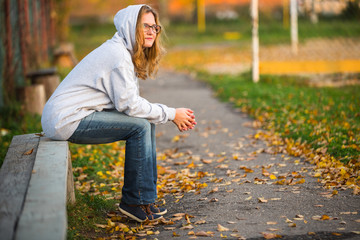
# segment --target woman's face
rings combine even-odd
[[[150,27],[144,28],[146,27],[143,27],[144,31],[144,40],[143,47],[146,48],[152,47],[153,44],[155,40],[157,34],[154,29],[155,28]],[[146,26],[156,26],[155,18],[153,14],[150,12],[143,14],[143,15],[141,19],[142,24]]]

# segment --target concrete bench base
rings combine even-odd
[[[0,225],[1,239],[66,239],[67,226],[66,203],[75,203],[74,187],[71,160],[67,141],[52,141],[47,138],[38,136],[34,134],[14,136],[0,172]]]

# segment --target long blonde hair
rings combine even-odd
[[[165,51],[161,43],[160,34],[161,36],[161,31],[155,35],[156,37],[152,47],[148,48],[143,48],[144,39],[144,35],[143,26],[141,22],[141,17],[142,19],[143,14],[151,12],[154,16],[156,24],[160,26],[159,18],[157,12],[148,5],[144,5],[140,9],[137,20],[135,37],[136,41],[133,54],[132,59],[137,77],[144,80],[149,77],[152,79],[158,70],[160,60]]]

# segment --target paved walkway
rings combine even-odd
[[[195,217],[189,219],[192,227],[181,228],[189,223],[185,218],[175,221],[175,225],[157,226],[153,231],[159,231],[158,235],[151,235],[146,239],[168,239],[176,236],[180,239],[196,238],[211,239],[219,239],[225,236],[229,239],[264,239],[264,237],[282,237],[282,239],[360,239],[354,231],[360,231],[360,196],[353,196],[350,191],[339,191],[338,195],[332,196],[332,190],[326,190],[312,176],[312,165],[305,163],[299,158],[290,157],[284,154],[273,155],[266,153],[266,144],[247,137],[257,131],[250,127],[252,120],[242,113],[237,112],[228,105],[217,100],[208,86],[184,74],[162,71],[157,80],[148,80],[141,83],[141,91],[144,97],[153,102],[159,102],[175,107],[189,107],[195,111],[198,124],[195,130],[180,134],[173,122],[157,127],[159,153],[172,149],[185,154],[181,157],[159,161],[158,165],[180,171],[193,161],[196,166],[191,172],[202,172],[214,173],[199,180],[209,185],[197,194],[193,191],[184,194],[177,199],[171,195],[165,197],[168,213],[165,217],[170,220],[175,213],[185,213]],[[301,184],[289,185],[276,185],[271,183],[281,180],[279,176],[285,177],[287,181],[299,182]],[[179,141],[172,141],[176,135],[180,136]],[[271,180],[271,173],[278,178]],[[185,165],[181,165],[185,161],[189,162]]]

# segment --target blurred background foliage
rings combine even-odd
[[[120,9],[130,4],[147,3],[160,11],[161,20],[166,30],[165,43],[169,51],[162,63],[164,68],[186,71],[205,71],[211,74],[241,74],[250,71],[251,59],[251,18],[249,12],[250,0],[235,1],[231,0],[224,1],[210,0],[206,1],[206,31],[200,32],[197,23],[197,11],[200,6],[196,0],[123,1],[109,0],[105,1],[95,0],[81,1],[53,0],[48,18],[54,25],[54,40],[48,41],[47,57],[33,59],[34,53],[27,55],[27,62],[35,64],[27,68],[22,67],[21,46],[17,33],[21,26],[20,15],[22,7],[16,5],[16,1],[7,0],[4,4],[0,16],[2,20],[10,19],[12,40],[16,40],[11,46],[13,50],[13,62],[6,62],[8,51],[1,51],[1,65],[20,69],[16,75],[3,69],[1,81],[2,85],[1,126],[1,159],[3,159],[12,136],[18,134],[41,131],[39,116],[33,117],[24,112],[21,105],[14,96],[8,96],[3,102],[7,86],[21,86],[29,84],[26,74],[31,70],[52,66],[56,66],[61,78],[64,78],[73,66],[64,66],[54,63],[54,50],[63,44],[72,43],[74,54],[79,61],[89,52],[111,37],[116,31],[112,21],[114,14]],[[271,1],[259,0],[260,18],[259,22],[260,48],[260,60],[273,61],[292,61],[335,60],[360,59],[359,39],[360,35],[360,20],[359,0],[338,1],[334,0],[298,0],[299,21],[298,26],[300,44],[305,47],[296,56],[290,52],[289,0],[277,0]],[[300,74],[305,83],[321,82],[325,79],[334,79],[339,83],[356,82],[358,76],[357,72],[341,73],[335,72],[329,75],[315,74]],[[28,0],[31,21],[35,21],[34,4],[40,9],[40,0]],[[9,48],[8,31],[5,25],[2,31],[2,49]],[[30,39],[36,38],[32,33],[43,36],[34,30],[36,26],[30,26]],[[6,2],[11,16],[6,15]],[[353,111],[358,113],[359,107],[355,106]],[[31,50],[31,40],[26,46]],[[47,33],[52,29],[46,28],[44,32]],[[38,55],[44,53],[39,50]],[[357,99],[357,95],[351,96]]]

